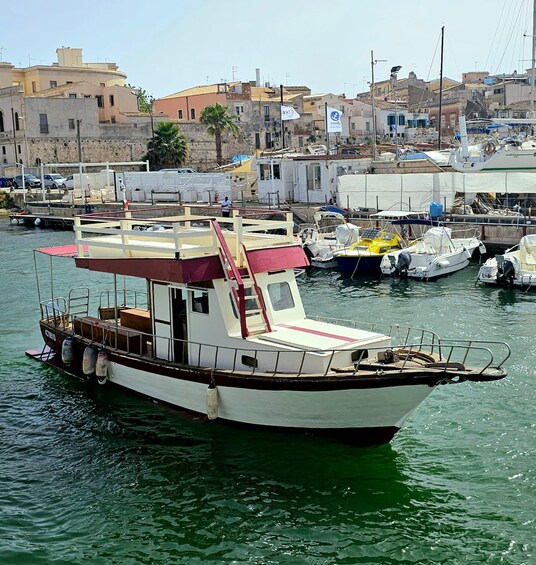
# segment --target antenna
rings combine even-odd
[[[3,52],[6,51],[7,51],[4,47],[0,47],[0,61],[3,61]]]
[[[233,83],[235,80],[235,76],[238,69],[238,67],[236,66],[232,66],[232,79]]]

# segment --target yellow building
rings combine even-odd
[[[105,87],[117,85],[121,86],[125,85],[126,74],[118,70],[118,66],[114,63],[83,63],[82,49],[63,47],[56,49],[58,61],[50,65],[39,65],[22,68],[17,68],[10,63],[0,61],[0,88],[5,88],[13,86],[21,86],[26,95],[72,83],[85,82]]]

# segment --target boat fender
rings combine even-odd
[[[70,338],[65,338],[62,344],[61,357],[63,364],[69,366],[73,362],[74,356],[74,340]]]
[[[217,419],[218,415],[218,392],[217,388],[214,383],[211,383],[207,390],[207,416],[209,420],[213,420]]]
[[[106,351],[100,350],[97,356],[95,368],[95,374],[98,380],[98,384],[105,384],[108,379],[108,355]]]
[[[41,220],[39,217],[34,220],[34,224],[35,226],[39,226],[41,224]]]
[[[18,223],[19,223],[17,218],[12,218],[11,220],[11,224],[14,225],[18,225]]]
[[[91,346],[87,346],[84,351],[83,355],[82,368],[84,375],[88,376],[94,374],[95,372],[97,356],[97,350]]]

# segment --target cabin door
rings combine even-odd
[[[180,363],[188,363],[188,352],[187,341],[188,337],[187,318],[187,294],[186,290],[174,287],[170,287],[170,294],[171,316],[171,326],[173,342],[173,361]]]
[[[187,363],[187,347],[186,342],[188,338],[187,323],[187,311],[186,304],[187,294],[186,290],[163,283],[154,282],[152,286],[152,301],[155,341],[154,345],[156,358],[183,363]]]

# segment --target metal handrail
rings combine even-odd
[[[269,350],[263,349],[251,349],[210,344],[162,336],[158,336],[158,340],[167,340],[167,359],[171,359],[171,353],[177,343],[183,348],[188,347],[192,352],[192,347],[197,349],[197,365],[193,364],[191,358],[188,364],[199,367],[208,365],[218,367],[218,361],[225,351],[232,352],[230,367],[219,367],[223,370],[236,371],[240,352],[253,357],[256,361],[251,368],[251,374],[266,373],[257,369],[259,357],[264,357],[266,363],[274,368],[268,372],[274,376],[290,377],[314,376],[312,373],[304,373],[303,369],[308,356],[329,355],[329,360],[323,373],[323,377],[335,370],[354,376],[364,367],[381,375],[385,368],[385,374],[392,375],[403,373],[407,368],[407,363],[414,357],[422,360],[423,355],[434,355],[434,351],[440,349],[443,353],[431,362],[434,369],[440,370],[442,366],[445,373],[457,362],[464,366],[470,357],[477,354],[483,359],[483,366],[472,368],[473,374],[481,375],[491,367],[499,370],[511,355],[510,347],[504,342],[475,340],[443,340],[428,342],[421,340],[414,343],[405,343],[393,346],[368,346],[364,349],[335,348],[328,350],[309,350],[297,347],[292,350],[274,348]],[[107,347],[132,354],[148,356],[153,359],[159,359],[152,354],[143,353],[143,340],[154,343],[155,335],[109,324],[110,331],[116,334],[115,345],[107,345]],[[373,357],[374,352],[384,352],[389,349],[403,360],[402,366],[383,365]],[[350,354],[354,351],[366,351],[369,356],[360,355],[359,359],[346,367],[337,367],[335,358],[337,353]],[[285,355],[299,355],[296,359],[296,369],[290,372],[280,369]],[[126,349],[117,347],[118,343],[117,331],[122,329],[126,330]],[[496,364],[496,352],[491,350],[498,347],[506,349]],[[89,340],[94,342],[96,335],[93,330],[97,325],[90,322],[92,329]],[[131,347],[131,340],[134,335],[140,336],[141,340]],[[106,343],[109,334],[103,333],[101,342]],[[106,327],[106,322],[99,320],[99,327]],[[267,363],[272,356],[274,363]],[[422,369],[426,369],[425,362]],[[323,372],[313,374],[317,376]],[[211,352],[207,357],[207,351]]]

